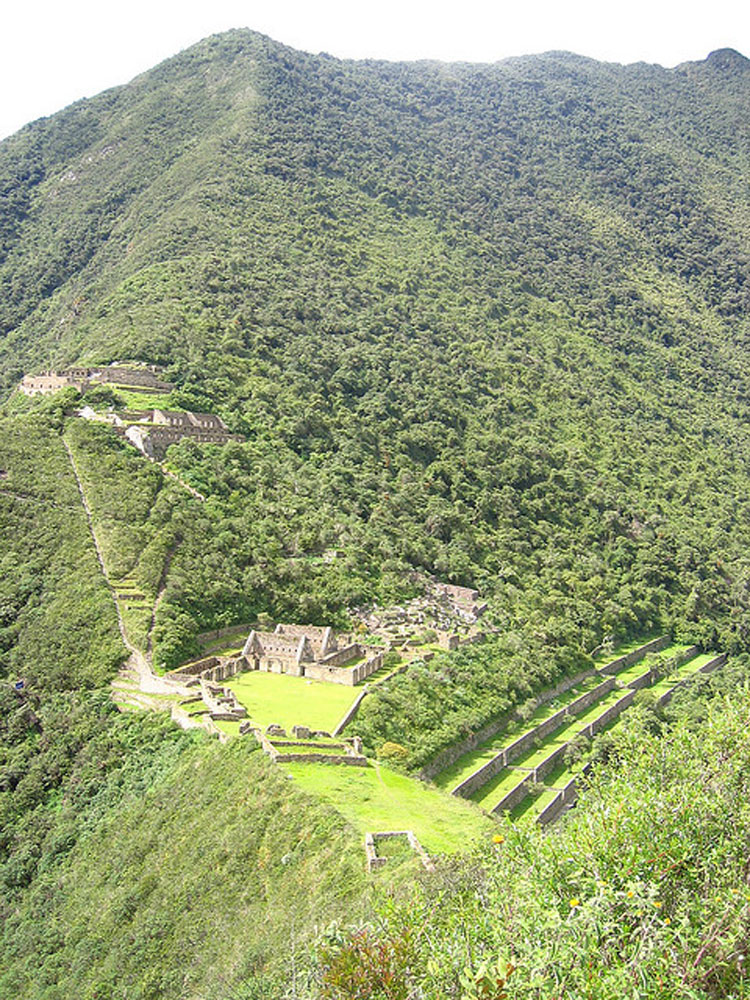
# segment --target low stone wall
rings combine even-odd
[[[385,831],[365,834],[365,849],[368,871],[371,873],[387,864],[388,858],[378,856],[375,840],[402,837],[406,838],[410,846],[419,857],[426,870],[434,870],[435,866],[433,861],[424,849],[414,833],[408,829],[403,831]]]
[[[357,643],[353,643],[343,647],[328,654],[320,659],[319,663],[327,667],[337,667],[342,666],[355,659],[366,656],[366,650]]]
[[[275,763],[321,763],[350,766],[366,767],[368,763],[367,758],[361,754],[361,743],[356,736],[350,745],[344,741],[340,744],[342,754],[319,753],[314,750],[331,745],[312,741],[281,740],[275,743],[259,729],[253,727],[252,731],[263,750]],[[284,753],[284,748],[293,746],[312,747],[309,753]]]
[[[626,694],[590,723],[581,729],[578,735],[591,738],[605,727],[625,709],[631,705],[635,697],[636,691],[631,688]]]
[[[573,716],[588,707],[615,687],[617,681],[613,678],[608,678],[590,691],[583,694],[528,732],[523,734],[510,744],[499,751],[497,755],[480,767],[452,789],[451,794],[466,798],[489,781],[494,775],[507,766],[542,739],[564,724],[567,717]]]
[[[493,814],[508,811],[512,809],[525,798],[533,778],[531,774],[527,774],[520,782],[520,783],[509,791],[491,811]],[[519,778],[524,773],[519,771]]]
[[[228,741],[229,736],[218,728],[210,718],[197,718],[186,711],[179,706],[176,705],[171,708],[171,717],[174,722],[183,729],[202,729],[212,736],[218,738],[220,742],[224,743]]]
[[[185,664],[169,672],[168,676],[175,677],[197,677],[206,670],[214,667],[219,663],[219,659],[214,656],[209,656],[191,663]]]
[[[649,671],[632,681],[627,686],[634,690],[640,690],[653,684],[688,661],[699,652],[699,646],[694,646],[670,659],[666,664],[652,667]]]
[[[361,692],[352,705],[347,711],[334,729],[332,735],[337,736],[341,733],[356,715],[363,700],[369,692],[369,687],[366,685]]]
[[[362,756],[351,756],[347,754],[337,755],[311,752],[303,754],[286,754],[275,751],[269,756],[277,763],[319,763],[363,767],[367,767],[367,758]]]
[[[236,635],[247,635],[254,626],[253,622],[245,624],[221,628],[200,633],[196,636],[196,640],[202,644],[228,637]]]
[[[432,780],[435,776],[457,761],[461,756],[487,741],[512,722],[522,722],[516,707],[506,713],[491,720],[473,734],[439,752],[419,773],[419,779],[427,781]],[[544,692],[537,697],[535,704],[535,710],[595,673],[592,668],[571,677],[563,679],[554,687]]]
[[[247,670],[256,669],[245,657],[229,658],[221,658],[214,656],[210,656],[183,666],[169,672],[168,677],[176,679],[198,679],[218,683],[237,674]]]
[[[322,662],[311,664],[305,664],[304,676],[313,679],[350,686],[354,686],[373,674],[382,667],[384,654],[381,650],[372,656],[363,663],[351,668],[339,666],[327,666]]]
[[[559,764],[563,759],[570,746],[570,741],[554,749],[547,758],[546,758],[533,770],[532,774],[534,782],[539,782]]]
[[[610,662],[598,670],[599,673],[606,674],[614,674],[628,667],[633,665],[645,656],[648,652],[656,652],[666,647],[670,641],[670,636],[664,635],[647,643],[633,651]]]
[[[537,823],[542,826],[548,825],[555,820],[566,806],[575,801],[578,795],[578,786],[579,776],[575,776],[568,781],[558,792],[558,793],[539,814],[537,818]],[[589,772],[591,768],[590,762],[581,770],[581,776]]]
[[[682,679],[672,688],[661,695],[657,702],[658,705],[667,705],[676,691],[701,674],[706,674],[712,672],[717,669],[725,663],[727,659],[727,653],[721,653],[705,664],[694,673]]]

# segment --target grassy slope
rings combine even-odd
[[[292,775],[296,785],[323,798],[343,814],[362,835],[368,831],[412,829],[428,853],[454,853],[467,850],[478,840],[487,841],[494,830],[491,822],[463,800],[452,798],[411,778],[394,772],[382,765],[370,765],[366,768],[334,767],[323,765],[285,764],[283,768]]]
[[[304,948],[311,928],[356,907],[363,888],[363,854],[360,839],[332,810],[297,793],[248,741],[237,740],[226,746],[200,740],[142,794],[132,794],[113,805],[90,828],[66,859],[46,872],[6,922],[0,990],[4,996],[66,1000],[71,997],[179,998],[217,996],[244,977],[288,977],[295,949]]]

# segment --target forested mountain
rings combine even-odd
[[[63,427],[101,523],[105,557],[157,602],[152,634],[156,663],[170,668],[195,652],[198,631],[253,620],[257,615],[344,626],[353,605],[413,596],[424,573],[482,590],[495,634],[485,645],[396,679],[367,701],[360,720],[370,747],[415,733],[411,766],[538,687],[582,666],[601,640],[669,631],[677,638],[742,654],[750,646],[750,370],[750,60],[729,49],[674,69],[604,64],[563,52],[486,64],[355,62],[304,54],[244,29],[208,39],[131,82],[29,125],[0,144],[0,383],[3,387],[0,514],[7,541],[0,553],[0,673],[4,703],[0,789],[3,916],[24,942],[49,954],[46,983],[59,974],[54,927],[42,942],[37,926],[57,868],[98,820],[119,803],[159,780],[156,809],[162,811],[191,767],[208,782],[217,756],[260,788],[260,764],[240,750],[201,747],[155,723],[121,719],[98,691],[123,654],[60,437]],[[179,490],[109,431],[65,416],[80,401],[74,391],[39,402],[13,394],[22,374],[74,363],[97,364],[124,359],[164,365],[175,405],[219,414],[243,439],[219,446],[184,441],[168,450],[168,466],[207,499]],[[271,814],[283,783],[250,803],[268,826],[267,863],[283,872]],[[162,985],[132,980],[130,997],[180,997],[179,973],[164,960]],[[216,966],[187,925],[175,945],[193,955],[195,982],[207,984]],[[92,905],[107,861],[80,859],[80,907]],[[92,999],[118,995],[111,967],[74,981]],[[65,997],[51,985],[35,992],[17,954],[8,987],[19,996]],[[315,834],[299,885],[312,881],[317,857],[332,865],[328,840]],[[123,824],[137,842],[160,834],[125,803]],[[234,966],[228,984],[267,966],[261,953]],[[158,932],[141,927],[132,954],[134,970]],[[314,821],[348,844],[335,816],[320,812]],[[326,883],[318,912],[330,915],[340,891]],[[216,877],[231,882],[237,871],[220,851]],[[93,406],[112,400],[100,387],[86,396]],[[123,749],[138,745],[138,760],[122,767]],[[241,794],[227,778],[217,797]],[[183,843],[183,864],[201,864]],[[340,875],[356,892],[344,858]],[[295,837],[305,828],[292,807]]]
[[[592,646],[600,632],[677,616],[745,639],[745,505],[747,390],[744,351],[748,333],[748,60],[731,50],[676,68],[604,65],[562,52],[486,65],[356,63],[298,53],[253,33],[240,30],[209,39],[132,82],[23,129],[0,146],[3,200],[0,317],[2,367],[9,390],[23,371],[53,363],[134,358],[167,364],[190,406],[216,409],[250,440],[244,449],[174,449],[174,461],[216,498],[210,533],[247,541],[217,556],[210,587],[200,580],[198,607],[181,588],[182,607],[202,624],[276,598],[299,605],[299,557],[339,544],[350,556],[344,581],[328,576],[304,585],[306,614],[327,613],[385,588],[398,593],[408,567],[426,568],[497,594],[504,621],[537,613],[550,635]]]

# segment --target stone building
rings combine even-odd
[[[46,371],[38,375],[25,375],[19,386],[20,391],[29,396],[53,393],[72,386],[82,393],[93,384],[104,384],[108,383],[157,392],[169,392],[175,386],[158,377],[162,371],[160,367],[153,365],[123,364],[114,363],[110,365],[95,367],[70,367],[63,369]]]
[[[358,643],[354,643],[347,637],[344,645],[340,646],[332,628],[303,625],[278,624],[274,632],[251,631],[242,650],[242,657],[248,665],[248,669],[302,676],[312,679],[353,686],[368,677],[383,665],[383,651],[370,649]]]
[[[71,368],[64,371],[49,370],[36,375],[25,375],[19,386],[20,391],[28,396],[53,393],[65,388],[73,387],[82,393],[89,385],[89,370],[85,368]]]
[[[131,365],[114,363],[108,366],[92,369],[89,376],[92,383],[108,383],[140,389],[145,389],[155,392],[169,392],[174,388],[174,384],[164,381],[160,376],[163,370],[160,366],[152,365]]]
[[[131,415],[132,420],[128,420],[125,414],[121,419],[123,436],[149,458],[162,458],[168,447],[186,437],[199,442],[223,444],[231,440],[242,440],[241,436],[231,434],[222,420],[217,415],[155,409]]]
[[[330,627],[300,626],[278,624],[274,632],[251,631],[242,650],[242,655],[254,664],[255,669],[275,673],[284,673],[302,677],[305,673],[305,664],[311,664],[327,655],[338,650],[337,641]]]

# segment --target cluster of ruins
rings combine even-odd
[[[120,436],[128,441],[149,458],[162,459],[169,446],[185,438],[206,443],[222,444],[232,440],[243,440],[242,436],[230,433],[223,421],[217,415],[182,411],[173,411],[162,409],[117,412],[110,410],[103,413],[85,405],[77,414],[86,419],[111,424]]]
[[[478,641],[485,635],[478,627],[478,623],[487,606],[480,598],[476,590],[444,583],[428,578],[425,594],[401,605],[379,608],[377,604],[349,610],[352,617],[360,622],[361,627],[396,648],[419,642],[419,633],[434,632],[436,644],[447,650],[452,650],[464,643]]]
[[[109,365],[96,367],[72,367],[56,370],[48,370],[36,375],[25,375],[19,385],[20,391],[29,396],[53,393],[65,388],[74,388],[82,393],[92,386],[98,384],[114,384],[137,389],[145,389],[155,392],[170,392],[175,386],[159,377],[164,369],[155,365],[141,365],[130,363],[115,362]]]

